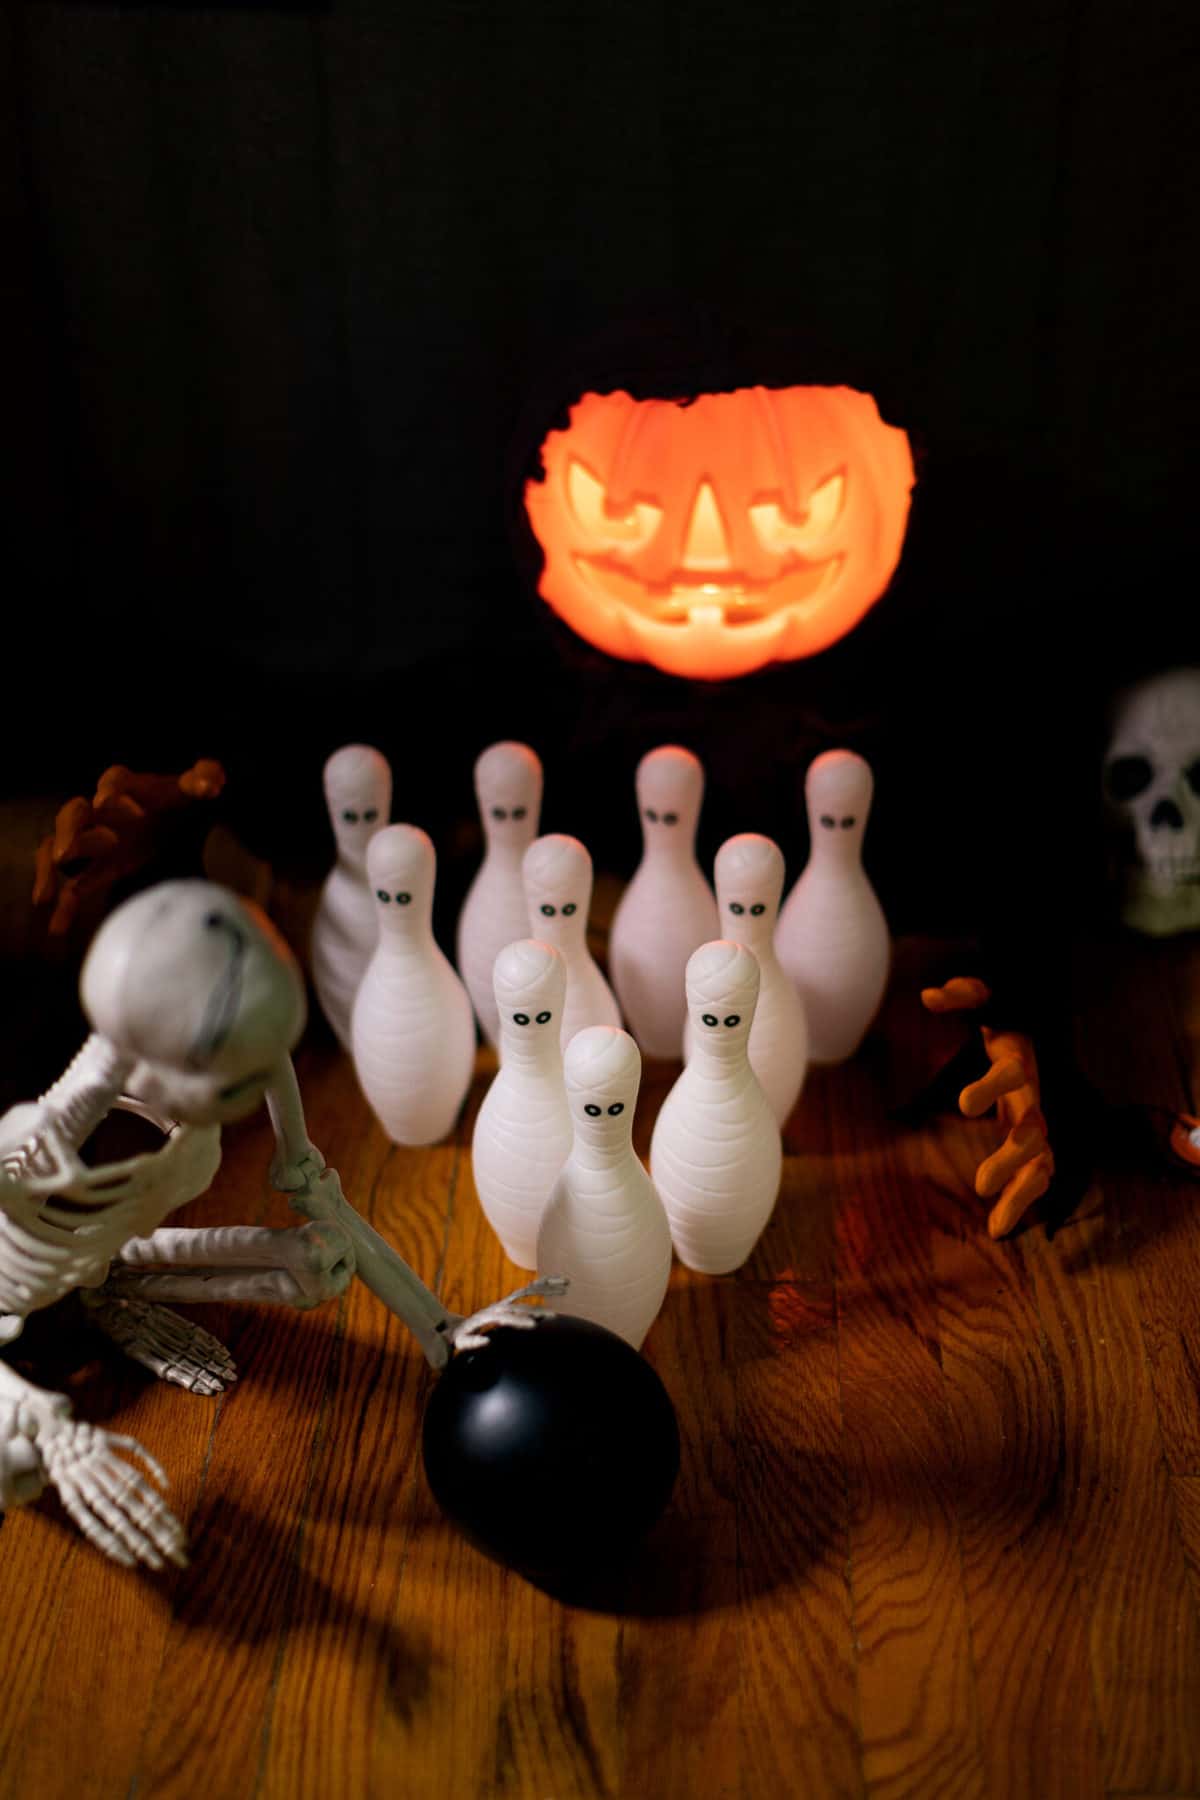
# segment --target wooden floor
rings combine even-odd
[[[404,1332],[357,1283],[341,1302],[307,1315],[213,1308],[205,1317],[236,1353],[242,1380],[215,1402],[160,1386],[48,1314],[26,1344],[39,1380],[71,1388],[82,1415],[138,1437],[165,1463],[194,1547],[189,1572],[136,1576],[103,1562],[46,1503],[7,1519],[0,1536],[5,1704],[0,1709],[0,1793],[28,1796],[516,1796],[1033,1796],[1200,1795],[1200,1182],[1113,1149],[1078,1215],[1050,1241],[1040,1224],[1004,1245],[989,1242],[968,1182],[993,1128],[948,1117],[902,1130],[887,1111],[888,1071],[914,1054],[919,950],[903,945],[883,1029],[853,1065],[812,1077],[791,1127],[781,1203],[750,1264],[733,1278],[677,1276],[646,1349],[677,1402],[683,1441],[682,1473],[670,1512],[623,1585],[594,1609],[566,1606],[482,1557],[440,1519],[421,1475],[419,1421],[432,1378]],[[341,1171],[348,1194],[462,1312],[516,1284],[479,1213],[467,1149],[481,1078],[456,1141],[420,1152],[391,1149],[370,1120],[344,1058],[310,1048],[299,1059],[313,1136]],[[1195,1104],[1200,1055],[1200,943],[1084,950],[1075,974],[1081,1058],[1112,1103]],[[266,1193],[266,1121],[231,1131],[222,1176],[191,1219],[287,1222],[284,1203]],[[667,1077],[648,1080],[638,1115],[642,1150]]]

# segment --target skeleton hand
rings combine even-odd
[[[968,1118],[980,1117],[995,1104],[999,1119],[1009,1128],[1001,1145],[977,1167],[974,1190],[982,1199],[996,1199],[988,1218],[988,1232],[995,1239],[1012,1232],[1030,1206],[1047,1191],[1056,1165],[1040,1103],[1039,1070],[1032,1041],[1024,1034],[979,1027],[991,1067],[986,1075],[961,1090],[959,1109]],[[990,989],[978,978],[954,978],[941,987],[922,990],[922,1001],[929,1012],[940,1013],[976,1010],[991,1001]]]
[[[47,1479],[35,1441],[39,1423],[39,1416],[26,1402],[0,1401],[0,1512],[5,1512],[36,1499],[44,1489]]]
[[[237,1380],[236,1366],[225,1347],[202,1327],[161,1306],[116,1292],[117,1280],[102,1289],[80,1295],[91,1321],[132,1359],[163,1380],[204,1396],[217,1395]]]
[[[515,1304],[523,1299],[534,1297],[561,1297],[568,1291],[569,1281],[566,1277],[552,1275],[538,1278],[506,1297],[454,1323],[446,1334],[456,1352],[482,1348],[487,1342],[485,1328],[494,1325],[506,1325],[521,1329],[532,1329],[540,1319],[554,1316],[543,1310],[532,1311]]]
[[[131,1568],[139,1562],[159,1570],[167,1560],[182,1568],[187,1566],[183,1528],[162,1498],[139,1471],[121,1458],[119,1451],[141,1459],[160,1486],[166,1487],[166,1476],[154,1458],[134,1440],[79,1421],[61,1420],[42,1427],[36,1440],[47,1479],[56,1490],[68,1515],[87,1539],[116,1562]]]

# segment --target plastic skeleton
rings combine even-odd
[[[93,1032],[65,1073],[39,1101],[14,1107],[0,1119],[0,1344],[17,1338],[28,1314],[79,1288],[95,1322],[138,1361],[165,1380],[211,1395],[236,1378],[232,1359],[211,1334],[152,1302],[242,1299],[310,1307],[343,1291],[355,1272],[412,1329],[432,1367],[443,1367],[455,1349],[476,1348],[490,1323],[532,1325],[536,1315],[512,1303],[526,1296],[562,1293],[565,1282],[545,1279],[466,1319],[449,1312],[346,1201],[337,1176],[308,1139],[290,1052],[304,1023],[304,990],[293,958],[266,922],[226,890],[201,881],[180,881],[154,887],[120,907],[99,930],[84,965],[80,995]],[[52,1486],[83,1534],[118,1563],[185,1563],[183,1529],[135,1458],[163,1485],[163,1471],[136,1441],[74,1419],[67,1397],[42,1391],[0,1360],[0,1509],[25,1503]],[[277,1140],[269,1177],[308,1222],[294,1228],[163,1229],[163,1219],[209,1186],[219,1168],[221,1126],[254,1111],[265,1097]],[[88,1167],[80,1150],[102,1119],[114,1108],[135,1111],[164,1130],[163,1148],[119,1162]]]

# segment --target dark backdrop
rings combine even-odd
[[[80,791],[111,759],[164,768],[210,753],[231,765],[231,807],[254,847],[317,867],[327,854],[317,775],[325,753],[348,736],[377,742],[396,762],[398,813],[461,845],[471,759],[495,735],[527,737],[548,761],[547,827],[575,830],[614,868],[636,850],[627,779],[642,749],[673,736],[704,753],[713,775],[705,847],[733,828],[771,829],[798,856],[797,777],[814,749],[850,741],[872,754],[880,781],[871,857],[897,922],[969,913],[1001,860],[1023,859],[1023,890],[1083,885],[1095,847],[1096,739],[1113,681],[1196,649],[1193,559],[1196,409],[1195,0],[747,0],[522,0],[279,8],[33,5],[6,13],[2,156],[7,195],[9,546],[4,778],[10,787]],[[891,593],[852,640],[821,657],[714,689],[603,661],[570,642],[537,599],[512,497],[541,430],[627,331],[650,392],[657,333],[670,380],[833,378],[870,386],[917,443],[921,476],[909,545]],[[469,873],[469,846],[446,867],[451,888]]]

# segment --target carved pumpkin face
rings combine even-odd
[[[900,557],[914,476],[907,435],[882,421],[872,397],[845,387],[753,388],[700,396],[690,403],[633,399],[628,393],[586,394],[571,409],[567,429],[550,433],[541,447],[546,480],[527,484],[524,503],[545,558],[540,593],[572,629],[602,651],[631,660],[645,660],[672,674],[714,681],[819,652],[851,630],[883,592]]]

